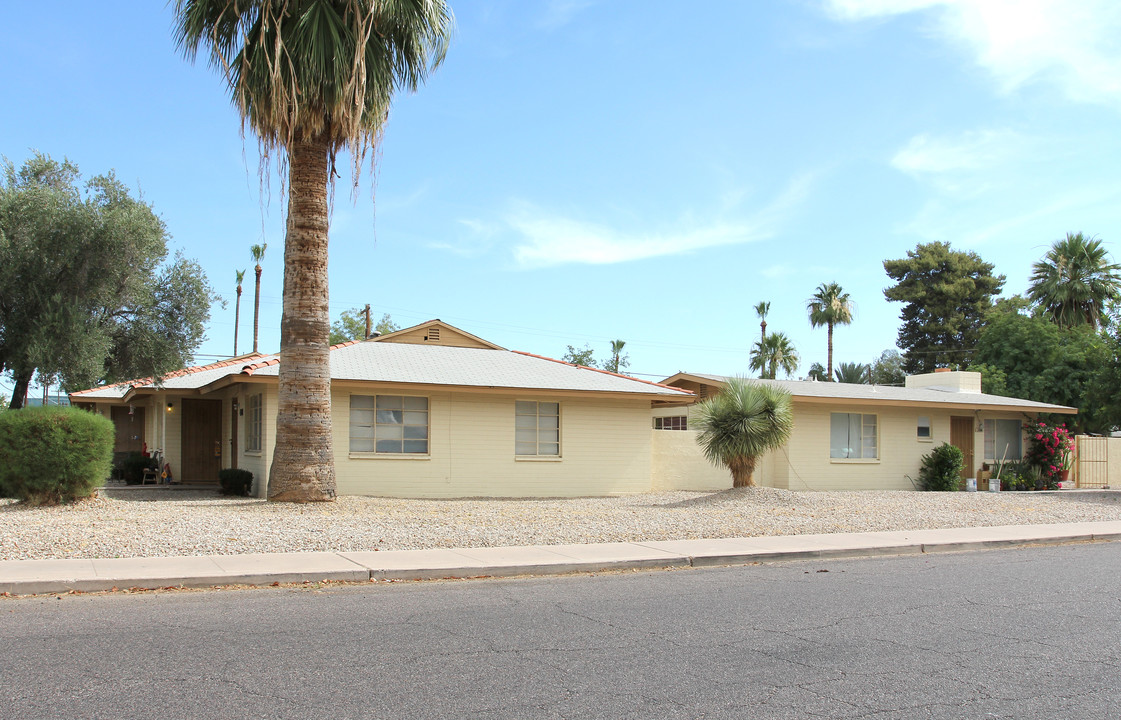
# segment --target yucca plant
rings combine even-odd
[[[788,440],[794,426],[791,395],[781,388],[741,378],[731,378],[719,394],[697,405],[690,422],[699,432],[697,440],[707,459],[716,465],[725,465],[732,474],[734,488],[754,486],[753,475],[758,459],[768,451],[781,446]]]

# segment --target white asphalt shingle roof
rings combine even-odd
[[[860,400],[875,402],[889,401],[915,403],[933,403],[968,404],[980,407],[993,406],[1010,407],[1041,412],[1069,412],[1076,409],[1065,406],[1043,403],[1017,398],[962,391],[947,387],[933,387],[913,388],[845,383],[789,380],[771,380],[751,379],[756,382],[778,386],[790,392],[793,398],[824,398]],[[711,380],[716,384],[728,381],[728,376],[693,373],[686,373],[692,377]]]
[[[419,384],[548,390],[643,394],[672,398],[691,398],[691,394],[683,390],[513,351],[385,342],[361,342],[333,348],[331,352],[331,379],[403,384]],[[164,388],[174,390],[195,390],[230,375],[247,372],[255,376],[274,377],[278,374],[278,355],[269,355],[234,363],[211,366],[165,379]],[[137,381],[85,391],[75,396],[75,401],[123,398],[131,387],[155,387],[150,381]]]
[[[331,372],[333,380],[373,381],[387,383],[448,385],[459,386],[650,394],[669,397],[692,397],[681,390],[513,351],[384,342],[361,342],[334,349],[331,354]],[[272,365],[254,370],[254,376],[276,376],[279,366]]]

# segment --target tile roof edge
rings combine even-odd
[[[193,366],[168,372],[161,377],[161,381],[186,376],[233,365],[246,360],[251,356],[240,356],[203,365]],[[152,376],[144,377],[72,392],[68,395],[79,395],[124,386],[131,388],[142,387],[148,385],[154,385]]]
[[[513,352],[520,355],[531,357],[565,365],[576,368],[600,373],[619,378],[642,383],[665,389],[671,390],[689,396],[694,396],[692,392],[679,388],[633,377],[623,374],[597,368],[579,365],[560,360],[523,351],[514,350]]]

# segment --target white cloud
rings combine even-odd
[[[1006,164],[1023,157],[1033,151],[1034,140],[1012,130],[982,130],[966,132],[954,137],[936,137],[925,133],[913,137],[891,160],[891,165],[897,169],[913,175],[979,171]]]
[[[573,219],[526,205],[506,217],[505,222],[516,236],[512,251],[515,263],[521,270],[568,264],[609,264],[695,252],[706,248],[751,242],[769,237],[791,209],[803,202],[813,177],[806,175],[796,179],[772,202],[749,217],[738,219],[716,219],[703,224],[687,221],[677,223],[678,228],[656,231],[640,231],[616,228],[603,224]]]
[[[924,11],[934,14],[934,32],[968,49],[979,65],[991,73],[1006,92],[1034,81],[1043,80],[1058,85],[1069,98],[1079,101],[1121,106],[1121,22],[1121,4],[1114,0],[825,0],[826,11],[840,20],[854,21]]]
[[[551,0],[545,9],[544,13],[537,23],[539,27],[549,30],[557,29],[567,24],[579,13],[594,4],[594,0]]]

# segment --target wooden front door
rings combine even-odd
[[[951,416],[950,444],[962,450],[964,458],[964,464],[961,474],[962,479],[975,476],[974,457],[974,418],[966,416]]]
[[[145,440],[145,408],[133,406],[131,414],[128,406],[116,406],[111,408],[111,419],[115,428],[115,434],[114,453],[142,452]]]
[[[222,404],[221,400],[186,399],[182,400],[182,426],[181,430],[182,452],[182,468],[180,472],[181,480],[185,482],[217,482],[222,458],[221,430],[222,426]]]

